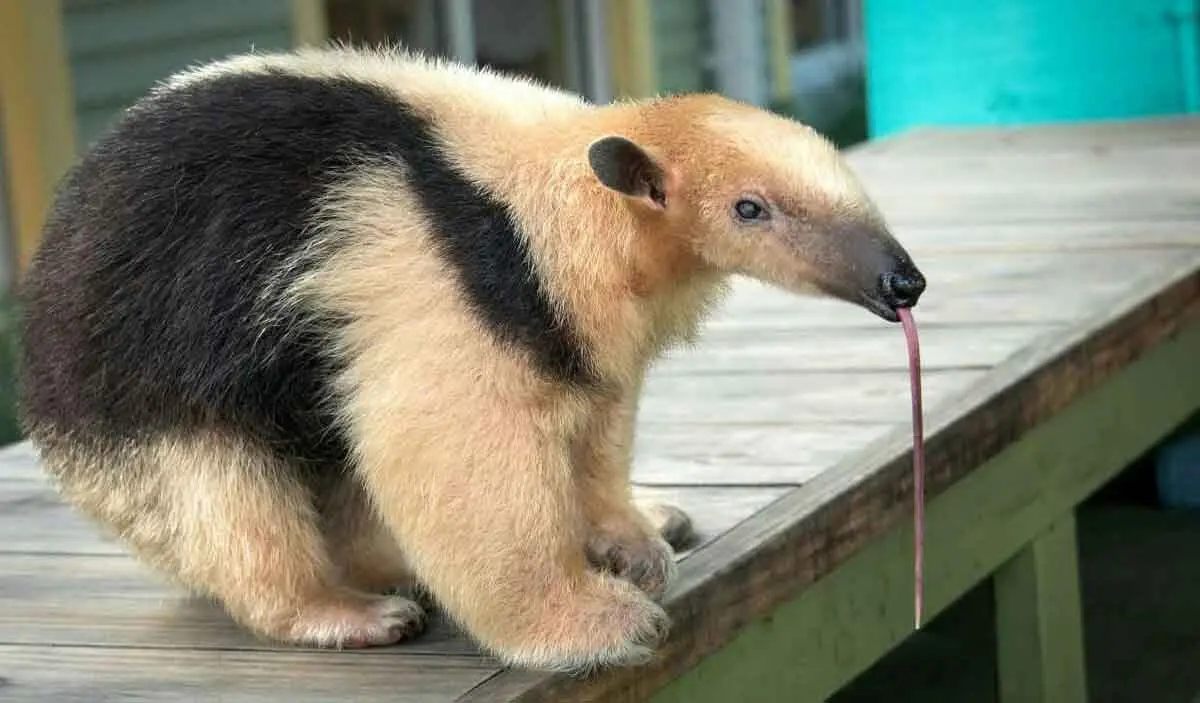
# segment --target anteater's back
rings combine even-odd
[[[250,432],[300,460],[337,461],[344,450],[326,409],[332,358],[326,351],[335,320],[319,319],[293,307],[284,313],[269,284],[285,269],[294,278],[320,262],[296,256],[313,242],[312,222],[319,199],[352,168],[366,161],[402,160],[429,138],[429,125],[384,90],[351,80],[316,79],[278,73],[239,73],[184,84],[140,103],[82,159],[65,181],[45,229],[44,241],[23,284],[26,303],[21,403],[26,425],[36,439],[51,443],[70,434],[72,441],[117,441],[161,433],[183,434],[210,427]]]

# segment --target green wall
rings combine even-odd
[[[666,93],[694,92],[711,89],[711,82],[708,78],[705,62],[709,49],[709,34],[707,2],[703,0],[653,0],[651,8],[654,61],[659,91]]]
[[[128,106],[165,76],[198,62],[252,49],[268,51],[292,46],[291,3],[287,0],[63,0],[63,18],[78,124],[78,139],[81,149],[93,141]]]

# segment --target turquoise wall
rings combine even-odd
[[[991,125],[1148,116],[1200,111],[1200,54],[1197,45],[1200,0],[1007,0],[992,2],[977,0],[863,0],[867,56],[867,92],[871,136],[880,137],[920,125]]]

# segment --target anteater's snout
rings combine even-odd
[[[885,272],[880,276],[878,284],[880,296],[883,302],[893,309],[908,308],[915,306],[926,287],[925,277],[915,268],[910,265],[903,265],[895,270]]]

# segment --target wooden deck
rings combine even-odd
[[[642,492],[677,502],[692,514],[704,543],[683,557],[680,580],[669,596],[674,632],[655,664],[581,680],[501,669],[442,624],[409,645],[358,652],[318,652],[275,648],[249,638],[210,605],[189,600],[130,559],[56,500],[25,445],[7,449],[0,461],[0,693],[2,701],[487,701],[644,700],[694,701],[821,700],[911,634],[911,505],[909,401],[902,330],[841,303],[796,299],[746,282],[709,326],[700,347],[679,353],[654,371],[640,415],[636,476]],[[1002,695],[1006,701],[1084,701],[1072,510],[1084,497],[1200,405],[1200,118],[1006,130],[924,131],[858,148],[850,157],[931,283],[916,313],[922,334],[929,443],[927,605],[931,617],[983,578],[995,578]]]

